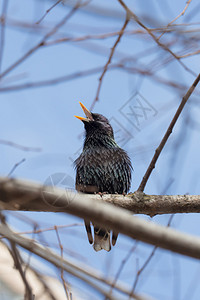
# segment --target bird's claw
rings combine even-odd
[[[98,192],[97,194],[101,196],[102,198],[103,196],[104,195],[109,193],[107,192]]]

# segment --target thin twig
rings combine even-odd
[[[63,284],[63,285],[67,299],[68,300],[70,300],[70,297],[68,292],[68,288],[66,282],[64,278],[64,271],[62,267],[61,268],[61,277]],[[61,253],[61,260],[63,260],[63,248],[60,238],[58,231],[58,230],[57,226],[54,226],[54,227],[58,241]]]
[[[5,29],[6,17],[8,6],[9,1],[8,0],[4,0],[3,5],[1,17],[1,22],[0,39],[0,74],[1,72],[2,63],[4,47],[5,35]]]
[[[25,83],[20,85],[16,85],[4,87],[0,87],[0,92],[9,92],[21,90],[31,88],[37,88],[52,85],[60,84],[60,83],[76,79],[83,76],[89,76],[101,71],[104,68],[100,67],[96,67],[83,71],[79,71],[68,75],[62,76],[55,78],[55,77],[51,79],[33,82]],[[114,69],[121,66],[122,65],[115,65],[111,68]]]
[[[24,282],[25,287],[25,291],[24,300],[34,300],[35,298],[35,297],[32,292],[32,289],[25,275],[25,273],[22,268],[23,262],[19,252],[17,249],[16,244],[12,241],[10,241],[11,247],[11,249],[10,254],[12,255],[15,265],[16,269],[18,270],[23,282]]]
[[[55,227],[50,227],[48,228],[40,229],[34,230],[36,229],[29,231],[20,232],[16,233],[21,235],[24,234],[37,234],[49,231],[55,230]],[[73,223],[75,224],[63,225],[57,225],[56,227],[59,228],[69,228],[77,226],[83,226],[83,224],[81,223]]]
[[[12,85],[4,87],[0,87],[0,91],[1,93],[8,92],[14,92],[23,90],[27,89],[38,88],[60,84],[64,82],[65,82],[77,79],[81,77],[88,76],[92,75],[101,71],[102,71],[103,67],[97,67],[82,71],[76,72],[71,74],[50,79],[32,82],[16,85]],[[155,73],[148,69],[143,69],[136,67],[129,67],[125,64],[123,59],[121,62],[114,64],[110,64],[107,69],[113,71],[111,70],[119,69],[130,74],[140,74],[144,76],[145,75],[150,77],[157,82],[161,83],[162,85],[169,86],[180,91],[182,91],[185,86],[177,82],[168,80],[160,76],[160,74],[158,77]],[[37,151],[40,151],[39,147]]]
[[[10,177],[19,165],[20,165],[24,162],[25,162],[26,159],[24,157],[23,159],[14,165],[10,171],[7,176]]]
[[[69,36],[65,37],[57,38],[54,40],[46,41],[43,46],[50,46],[62,43],[71,42],[79,42],[91,40],[97,40],[108,39],[119,35],[121,31],[113,31],[115,32],[111,32],[99,34],[89,34],[77,37]],[[175,25],[170,28],[166,26],[155,28],[148,28],[148,30],[152,32],[156,32],[164,34],[165,32],[170,33],[168,32],[172,33],[176,32],[174,26],[175,28]],[[123,35],[129,36],[139,34],[137,35],[145,36],[149,34],[146,30],[138,29],[134,29],[136,30],[128,30],[124,31]],[[182,30],[182,32],[179,28],[178,34],[182,33],[182,34],[199,32],[199,29],[193,30]],[[180,26],[186,26],[190,24],[188,24],[180,24]]]
[[[40,24],[41,22],[52,9],[59,4],[62,0],[58,0],[55,4],[53,4],[50,8],[46,10],[45,14],[36,22],[36,24]]]
[[[107,71],[108,67],[111,62],[113,56],[116,48],[120,41],[129,22],[129,19],[127,15],[126,18],[126,19],[119,34],[117,39],[114,45],[111,49],[111,50],[108,61],[107,62],[101,75],[99,79],[99,82],[96,94],[96,96],[90,108],[90,110],[92,110],[96,102],[99,98],[99,95],[102,84],[103,79]]]
[[[28,269],[29,267],[30,269],[30,263],[32,255],[32,254],[30,251],[28,254],[28,258],[26,263],[25,266],[24,271],[24,273],[25,275]],[[35,232],[34,234],[35,229],[36,231],[37,225],[34,225],[34,229],[32,235],[32,240],[34,240]]]
[[[169,23],[167,24],[166,29],[170,26],[179,18],[185,14],[185,12],[190,4],[192,0],[188,0],[186,3],[186,5],[182,12],[175,18]],[[165,33],[164,31],[158,38],[158,41]]]
[[[181,55],[178,56],[181,58],[185,58],[196,55],[200,54],[200,50],[199,50],[189,53]]]
[[[196,76],[196,73],[194,72],[183,63],[177,55],[164,44],[159,41],[159,40],[148,27],[141,22],[135,13],[133,13],[123,1],[124,0],[118,0],[118,1],[125,10],[128,16],[133,18],[138,25],[145,29],[148,33],[153,39],[157,44],[159,46],[163,49],[171,54],[180,64],[186,71],[195,76]]]
[[[45,280],[45,276],[42,275],[36,270],[34,268],[29,266],[29,268],[33,273],[34,271],[34,273],[40,282],[43,286],[44,290],[48,296],[48,299],[51,300],[49,299],[54,300],[58,300],[58,298],[54,296],[54,295]],[[44,295],[44,292],[43,293]]]
[[[31,147],[20,145],[10,141],[0,139],[0,144],[1,144],[13,147],[19,149],[23,151],[27,151],[38,152],[42,151],[42,149],[37,147]]]
[[[60,43],[71,42],[79,42],[91,40],[98,40],[111,38],[120,35],[121,31],[114,31],[116,32],[111,32],[100,34],[85,35],[78,37],[65,37],[52,40],[45,42],[44,46],[49,46],[56,45]],[[124,33],[122,34],[127,35],[142,34],[142,31],[140,30],[133,30],[129,31],[124,31]],[[147,34],[145,33],[147,32],[143,31],[144,34]]]
[[[137,274],[133,285],[132,292],[134,295],[136,287],[140,276],[141,274],[145,269],[153,257],[158,247],[156,246],[155,246],[150,254],[146,260],[143,265],[137,272]],[[167,227],[169,227],[171,223],[174,216],[175,215],[171,215],[168,222]],[[131,299],[130,297],[129,300]]]
[[[144,270],[147,266],[151,260],[155,253],[157,248],[159,247],[155,246],[150,254],[146,260],[143,265],[137,272],[137,274],[133,285],[132,292],[133,293],[134,293],[136,286],[140,277],[140,275]]]
[[[66,16],[43,37],[42,40],[27,52],[20,58],[3,72],[0,75],[0,79],[7,75],[10,72],[23,62],[31,55],[37,50],[44,45],[44,42],[50,37],[58,31],[60,27],[64,25],[74,14],[80,5],[81,4],[78,4],[74,6]]]
[[[167,141],[170,135],[171,134],[175,124],[179,117],[186,103],[196,87],[200,80],[200,74],[199,74],[192,85],[188,90],[184,97],[183,97],[181,102],[170,124],[160,144],[156,150],[154,155],[145,174],[139,187],[138,190],[139,191],[143,192],[150,175],[154,168],[159,156]]]
[[[138,242],[137,240],[134,244],[133,248],[132,246],[131,248],[128,252],[124,259],[122,260],[119,268],[117,272],[113,282],[111,286],[109,294],[111,295],[112,293],[112,291],[122,271],[126,263],[129,259],[130,257],[134,252],[138,244]],[[130,295],[131,297],[131,294]]]

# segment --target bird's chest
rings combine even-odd
[[[86,153],[81,155],[78,163],[77,172],[76,184],[80,187],[82,191],[89,191],[92,186],[92,192],[107,192],[111,193],[120,192],[124,188],[120,186],[123,185],[123,164],[122,164],[114,151],[91,151],[90,153]]]
[[[82,173],[82,176],[83,174],[85,178],[90,177],[96,177],[103,176],[104,178],[108,176],[110,172],[112,167],[114,167],[113,162],[110,155],[106,153],[106,155],[99,152],[91,152],[91,153],[83,155],[81,159],[81,162],[77,170],[77,172]]]

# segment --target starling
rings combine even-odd
[[[107,118],[100,114],[92,113],[81,103],[80,104],[87,118],[75,116],[84,123],[86,133],[84,143],[83,150],[80,156],[75,160],[76,174],[76,190],[85,193],[95,193],[124,194],[128,192],[130,188],[132,167],[130,159],[125,151],[118,146],[114,138],[113,130]],[[94,223],[94,242],[93,247],[95,251],[103,250],[111,251],[110,232],[109,228],[99,228]],[[90,244],[93,244],[93,238],[90,223],[89,221],[85,221],[85,226]],[[112,245],[115,245],[118,233],[113,232],[112,237]]]

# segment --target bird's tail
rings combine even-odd
[[[98,228],[98,227],[94,225],[94,245],[93,243],[93,239],[90,222],[85,220],[85,226],[88,237],[89,243],[92,244],[95,251],[99,251],[103,249],[107,251],[110,251],[111,249],[110,236],[110,230],[103,228]],[[114,232],[112,234],[112,245],[114,246],[116,243],[118,235],[118,233]]]
[[[110,237],[110,231],[104,228],[99,228],[95,226],[94,227],[94,242],[93,247],[95,251],[99,251],[103,249],[107,251],[109,251],[111,250]]]

